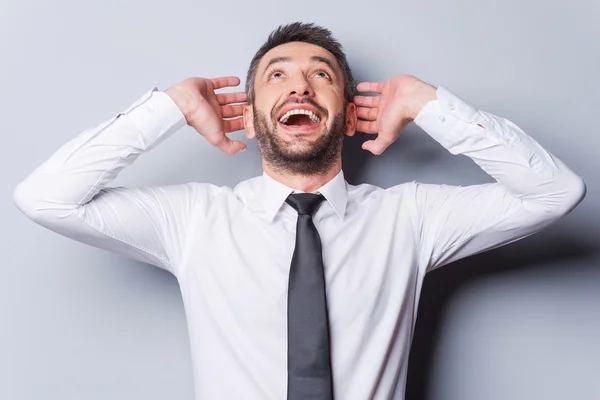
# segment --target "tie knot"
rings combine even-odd
[[[299,215],[306,214],[312,216],[318,207],[325,198],[322,194],[304,193],[296,193],[294,194],[290,194],[286,200],[286,203],[293,207],[297,211]]]

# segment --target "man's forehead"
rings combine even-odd
[[[285,59],[290,62],[302,62],[315,61],[318,57],[327,59],[331,64],[337,68],[339,67],[335,58],[329,51],[319,46],[308,43],[300,42],[290,42],[273,48],[266,53],[262,58],[260,62],[259,70],[264,70],[273,61],[281,60]]]

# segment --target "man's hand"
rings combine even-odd
[[[366,133],[379,134],[375,140],[369,140],[363,143],[362,148],[371,152],[375,155],[379,155],[398,138],[403,129],[414,120],[423,107],[431,100],[437,99],[436,88],[410,75],[398,75],[384,82],[362,82],[357,85],[358,92],[374,92],[381,96],[354,96],[354,102],[357,107],[357,115],[359,119],[356,130]]]
[[[240,85],[240,80],[236,77],[230,76],[211,79],[207,79],[194,77],[186,79],[166,90],[165,93],[171,97],[185,116],[187,124],[191,126],[204,137],[210,143],[230,155],[235,154],[246,149],[246,144],[241,141],[229,139],[225,134],[244,129],[243,121],[241,117],[244,104],[233,104],[247,101],[247,96],[244,92],[216,94],[214,90],[226,87],[234,87]],[[236,118],[226,121],[222,118]]]

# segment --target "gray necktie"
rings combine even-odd
[[[293,255],[290,271],[288,291],[288,400],[333,400],[332,374],[331,370],[328,316],[321,245],[319,234],[311,217],[325,198],[321,194],[297,193],[289,196],[285,201],[298,211],[295,249]]]

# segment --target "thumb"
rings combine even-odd
[[[247,147],[246,144],[238,140],[231,140],[224,132],[220,132],[220,134],[214,135],[208,135],[205,137],[209,143],[218,148],[225,153],[229,155],[233,155],[241,151]]]
[[[235,145],[236,151],[234,154],[236,154],[247,150],[247,146],[244,142],[236,140],[234,141],[233,142],[234,147]]]
[[[385,150],[388,146],[388,145],[383,143],[383,141],[378,138],[374,140],[369,140],[363,143],[362,146],[363,149],[369,151],[375,155],[381,155]]]
[[[228,138],[227,138],[225,143],[224,146],[219,146],[223,151],[229,155],[234,155],[243,151],[247,150],[247,146],[244,142],[237,140],[232,140]]]

